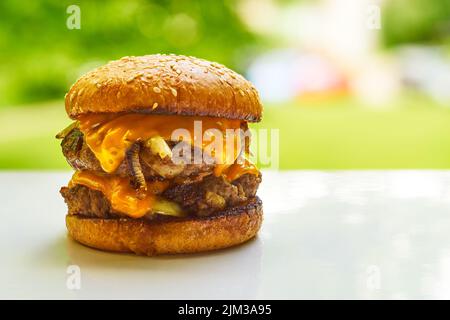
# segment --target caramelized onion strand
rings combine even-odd
[[[141,142],[136,140],[126,152],[126,160],[129,168],[130,176],[131,181],[133,186],[138,192],[138,197],[143,196],[147,190],[147,186],[140,162],[139,155],[141,147]]]

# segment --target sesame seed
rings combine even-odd
[[[176,73],[179,74],[181,74],[181,70],[180,69],[176,69]]]
[[[177,90],[173,88],[170,89],[172,94],[176,97],[177,95]]]
[[[152,110],[156,109],[158,107],[158,103],[156,102],[155,102],[152,107]]]
[[[244,91],[240,89],[239,92],[241,96],[245,96],[245,95]]]
[[[156,93],[161,93],[161,89],[158,87],[153,87],[153,91]]]

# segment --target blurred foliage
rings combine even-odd
[[[45,0],[33,1],[1,0],[0,8],[0,106],[17,104],[61,98],[76,78],[88,70],[111,60],[128,55],[141,55],[155,53],[181,53],[221,62],[242,72],[243,66],[238,63],[238,53],[258,45],[258,39],[245,29],[232,8],[236,1],[168,0],[152,1],[148,0],[76,1]],[[81,30],[69,30],[66,26],[66,21],[69,16],[66,12],[68,5],[77,4],[81,10]]]
[[[406,43],[420,43],[437,44],[445,43],[450,41],[450,0],[390,0],[385,1],[382,14],[382,36],[384,44],[389,47]]]

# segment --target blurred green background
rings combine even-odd
[[[67,1],[47,0],[22,2],[10,0],[1,0],[0,9],[0,169],[53,169],[68,168],[54,135],[70,123],[63,108],[64,95],[76,79],[87,71],[121,56],[160,53],[173,53],[191,55],[222,63],[243,74],[259,88],[265,107],[263,122],[254,127],[280,129],[279,161],[281,169],[450,168],[450,0],[387,0],[383,1],[341,0],[294,1],[285,0],[171,1],[128,0],[124,1]],[[73,11],[66,11],[71,4],[80,8],[80,29],[69,29],[67,20],[73,18]]]

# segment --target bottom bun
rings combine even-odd
[[[138,254],[151,256],[163,254],[190,253],[200,252],[230,247],[244,242],[254,237],[260,228],[263,219],[262,204],[261,200],[257,196],[245,204],[237,207],[229,208],[212,216],[204,217],[170,218],[163,217],[155,220],[135,219],[122,218],[118,219],[108,219],[94,218],[78,215],[66,215],[66,225],[70,236],[77,241],[87,246],[108,251],[123,252],[132,252]]]

